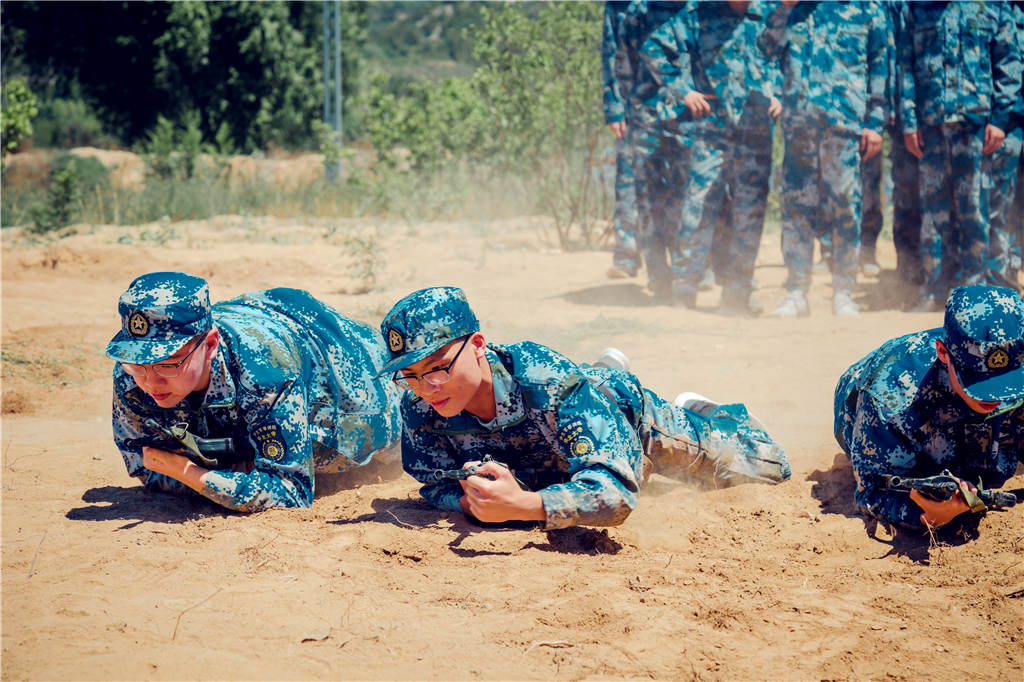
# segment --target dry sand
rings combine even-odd
[[[2,679],[392,679],[771,678],[1024,679],[1024,509],[988,513],[971,529],[946,530],[933,542],[870,533],[852,505],[852,475],[832,436],[832,390],[843,369],[890,337],[941,324],[941,316],[898,312],[891,242],[881,246],[882,278],[864,280],[860,300],[870,308],[857,319],[831,316],[827,278],[816,275],[808,320],[728,319],[712,313],[720,291],[701,293],[697,312],[652,305],[639,280],[607,281],[608,251],[567,253],[547,247],[541,217],[509,222],[363,225],[344,221],[301,222],[225,217],[203,223],[92,228],[50,245],[25,245],[15,229],[3,233],[2,610]],[[319,477],[314,508],[247,515],[144,490],[127,474],[109,433],[110,366],[101,351],[118,326],[115,299],[135,275],[155,269],[182,269],[207,277],[216,300],[270,286],[302,286],[352,317],[376,324],[394,301],[415,288],[439,283],[463,286],[491,341],[536,340],[584,362],[610,344],[626,351],[643,382],[670,399],[683,389],[749,405],[787,449],[794,475],[786,484],[699,492],[657,475],[644,490],[639,507],[622,526],[606,531],[482,530],[461,516],[431,510],[392,460],[347,476]],[[354,230],[376,230],[383,255],[375,292],[360,295],[343,239]],[[765,239],[757,272],[767,304],[779,300],[783,273],[777,232]],[[1006,487],[1024,488],[1021,472]]]

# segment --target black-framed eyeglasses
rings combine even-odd
[[[420,386],[421,381],[435,387],[440,386],[446,383],[451,379],[450,371],[458,359],[469,340],[471,336],[467,336],[452,360],[446,367],[435,369],[418,376],[413,374],[404,375],[401,370],[395,372],[392,378],[395,383],[400,387],[407,390],[414,390]]]
[[[203,343],[206,337],[206,332],[203,332],[199,341],[181,360],[175,363],[159,363],[146,365],[122,362],[119,363],[124,371],[131,376],[140,377],[146,376],[150,368],[159,376],[165,378],[174,378],[180,375],[182,366],[189,358]]]

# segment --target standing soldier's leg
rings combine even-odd
[[[856,315],[859,311],[852,298],[858,272],[860,245],[860,217],[861,197],[859,135],[847,132],[831,131],[822,137],[822,173],[825,201],[825,214],[832,217],[830,228],[833,253],[833,312],[837,315]]]
[[[789,124],[784,131],[786,147],[783,167],[781,224],[783,257],[788,271],[785,287],[787,295],[771,315],[781,317],[805,316],[809,314],[809,307],[806,296],[810,288],[815,235],[814,224],[820,220],[821,197],[820,174],[817,136],[808,134],[805,126]]]
[[[924,153],[918,165],[921,209],[921,247],[920,252],[923,277],[922,296],[914,310],[918,312],[936,312],[942,310],[947,296],[954,264],[953,199],[953,182],[949,141],[942,128],[922,126]]]
[[[656,297],[668,295],[667,283],[658,281],[659,277],[664,280],[667,268],[662,254],[660,265],[655,258],[654,238],[652,226],[652,191],[654,183],[660,181],[661,169],[657,168],[657,154],[661,136],[653,128],[636,126],[627,129],[627,135],[632,135],[633,145],[636,156],[634,165],[637,209],[638,217],[636,234],[639,248],[643,256],[648,274],[648,287]]]
[[[1002,146],[992,154],[985,157],[984,161],[989,223],[990,255],[988,283],[995,286],[1009,286],[1017,288],[1016,273],[1010,266],[1012,238],[1012,231],[1017,228],[1011,215],[1015,191],[1022,144],[1022,129],[1016,128],[1007,134]]]
[[[984,284],[988,283],[990,250],[988,214],[984,205],[986,197],[983,185],[985,178],[983,167],[984,125],[958,124],[951,138],[951,175],[954,182],[956,226],[955,230],[959,239],[960,273],[955,284]]]
[[[701,280],[701,290],[709,290],[713,284],[720,284],[727,279],[729,266],[729,254],[733,233],[732,217],[733,213],[733,204],[732,193],[727,183],[720,181],[711,191],[706,199],[706,203],[713,208],[705,214],[704,220],[709,221],[712,225],[713,234],[710,257],[711,268]]]
[[[1022,249],[1024,249],[1024,148],[1022,148],[1017,167],[1017,175],[1015,196],[1011,216],[1011,241],[1010,254],[1011,280],[1020,285],[1020,273],[1024,267],[1022,256]]]
[[[890,126],[890,155],[893,191],[892,203],[893,207],[893,240],[897,255],[897,270],[900,277],[904,282],[919,285],[924,281],[921,262],[921,199],[919,181],[918,159],[907,150],[900,130]]]
[[[860,229],[861,233],[860,256],[859,260],[861,268],[865,275],[874,276],[879,275],[880,269],[877,263],[876,252],[877,240],[881,230],[883,221],[881,195],[883,155],[880,153],[860,164],[862,203]]]
[[[749,482],[777,483],[790,478],[790,467],[783,448],[769,436],[759,421],[749,413],[744,405],[739,403],[720,405],[709,401],[696,410],[669,403],[645,388],[644,415],[639,431],[645,454],[650,458],[657,472],[684,478],[707,487],[717,488]]]
[[[702,126],[695,136],[691,153],[688,176],[682,192],[681,217],[675,237],[670,243],[673,278],[672,291],[674,303],[683,307],[694,308],[699,284],[708,265],[715,224],[711,218],[719,207],[710,205],[707,200],[714,186],[721,188],[720,179],[723,159],[728,145],[719,132]]]
[[[615,202],[614,217],[614,225],[615,247],[613,255],[613,264],[607,273],[610,278],[633,277],[639,271],[640,255],[637,243],[637,231],[638,215],[636,195],[636,180],[634,170],[635,156],[630,137],[628,135],[617,141],[616,152]]]
[[[732,236],[723,286],[722,303],[723,312],[756,313],[763,312],[763,306],[753,298],[751,282],[763,232],[767,199],[770,181],[773,126],[765,111],[759,119],[741,121],[741,127],[734,150],[730,154],[728,176],[733,195]]]

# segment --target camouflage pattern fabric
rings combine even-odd
[[[709,117],[692,124],[692,152],[680,212],[680,226],[677,235],[668,242],[671,258],[673,296],[693,299],[707,267],[718,216],[725,203],[727,187],[732,199],[730,215],[721,220],[732,233],[727,239],[736,259],[727,277],[744,302],[749,294],[749,283],[761,235],[770,169],[772,123],[766,108],[779,72],[756,47],[757,36],[764,24],[763,3],[752,3],[744,14],[733,11],[727,3],[691,3],[652,33],[641,49],[651,74],[677,107],[683,107],[682,100],[692,90],[714,96]]]
[[[897,267],[904,280],[920,283],[923,279],[921,260],[921,198],[919,180],[918,159],[908,151],[903,141],[902,130],[898,125],[889,126],[890,142],[890,155],[892,186],[892,221],[893,240],[897,255]]]
[[[310,507],[314,497],[314,472],[337,472],[369,462],[374,453],[397,442],[400,432],[397,387],[375,381],[374,376],[388,357],[377,330],[342,316],[304,291],[284,288],[249,293],[212,306],[212,323],[220,332],[220,345],[211,365],[209,386],[202,398],[189,399],[168,410],[159,407],[117,364],[113,373],[113,435],[130,475],[140,478],[147,487],[176,492],[191,492],[183,483],[144,468],[141,447],[128,447],[127,441],[151,435],[142,423],[149,416],[166,426],[184,422],[199,437],[234,438],[236,451],[248,452],[253,465],[252,471],[216,470],[207,475],[202,495],[227,508],[243,511],[257,511],[273,507]]]
[[[876,246],[878,237],[881,231],[883,220],[882,210],[883,156],[881,153],[869,159],[861,162],[860,176],[862,200],[861,211],[861,227],[860,252],[862,260],[868,259],[875,261]],[[897,142],[902,145],[902,137]]]
[[[633,87],[633,66],[637,61],[635,55],[629,55],[624,35],[625,16],[631,2],[611,1],[605,3],[602,42],[602,73],[604,114],[606,124],[626,122],[628,131],[632,117],[626,114],[628,96]],[[635,274],[640,265],[640,255],[637,244],[637,225],[638,221],[634,165],[636,156],[627,136],[616,141],[615,204],[613,222],[615,245],[613,256],[613,265],[629,274]]]
[[[900,116],[904,134],[920,131],[924,136],[925,155],[919,164],[922,212],[922,255],[925,278],[925,294],[940,298],[956,283],[972,284],[988,281],[991,252],[989,214],[984,202],[982,151],[985,127],[988,123],[1007,132],[1020,81],[1022,65],[1016,26],[1008,4],[985,2],[942,3],[909,3],[903,7],[898,49],[901,71]],[[997,234],[995,250],[1001,251],[1002,236]]]
[[[546,530],[574,525],[604,526],[620,524],[637,505],[637,494],[643,479],[643,455],[650,457],[656,469],[716,487],[746,482],[779,482],[791,474],[782,448],[769,437],[760,424],[739,404],[719,406],[707,416],[669,404],[642,386],[636,376],[626,371],[577,365],[554,351],[529,341],[505,346],[491,345],[485,355],[492,371],[497,415],[487,424],[466,412],[445,419],[410,391],[401,398],[403,420],[402,455],[404,469],[422,484],[421,493],[434,507],[459,512],[462,489],[455,480],[434,480],[435,469],[454,469],[488,455],[508,465],[522,482],[541,494],[546,512]]]
[[[1012,213],[1022,147],[1022,129],[1018,127],[1008,132],[1002,146],[992,154],[984,157],[984,165],[986,184],[983,205],[987,206],[989,219],[989,244],[988,283],[997,286],[1018,286],[1015,272],[1011,267],[1011,254],[1016,226]]]
[[[888,119],[887,101],[892,92],[888,76],[890,55],[887,18],[878,3],[805,2],[792,7],[780,5],[769,16],[757,44],[770,56],[779,56],[783,74],[782,97],[782,125],[786,141],[783,187],[782,241],[784,259],[788,268],[787,289],[807,291],[810,285],[814,236],[829,235],[832,249],[834,291],[850,291],[855,284],[859,258],[861,194],[859,140],[864,128],[881,134]]]
[[[1024,389],[1021,366],[1024,362],[1024,301],[1011,289],[976,286],[956,289],[947,304],[945,326],[892,339],[850,367],[839,379],[834,399],[835,439],[852,460],[857,482],[855,500],[864,513],[901,528],[924,530],[919,518],[922,510],[904,494],[884,490],[879,475],[930,476],[948,469],[960,478],[992,488],[1001,486],[1013,474],[1024,455]],[[946,367],[936,356],[936,340],[942,340],[948,347],[959,378],[969,391],[993,382],[1001,384],[1001,395],[1008,399],[992,414],[986,415],[973,411],[952,387]]]

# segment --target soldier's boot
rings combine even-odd
[[[714,272],[710,267],[705,272],[700,282],[699,287],[699,291],[710,291],[716,284],[716,278]]]
[[[593,364],[596,367],[615,369],[629,370],[629,360],[625,353],[615,347],[610,347],[603,350]]]
[[[716,408],[722,405],[698,393],[692,392],[685,392],[680,394],[673,400],[673,405],[707,416]]]
[[[792,318],[809,316],[809,305],[805,295],[801,290],[790,290],[777,307],[770,313],[770,317]]]
[[[843,290],[839,290],[834,293],[833,302],[833,313],[837,316],[849,316],[858,315],[860,311],[859,307],[853,300],[850,292]]]

